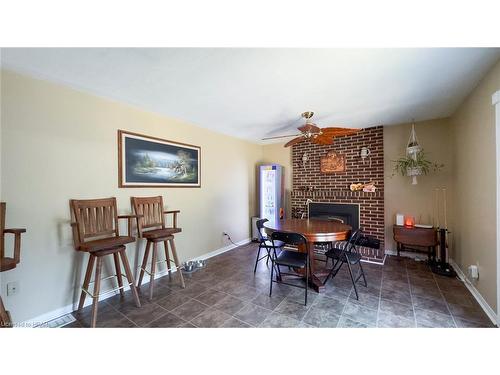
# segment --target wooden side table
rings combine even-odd
[[[400,256],[400,252],[406,250],[411,250],[417,252],[425,252],[419,249],[413,247],[427,248],[427,253],[429,261],[432,259],[435,260],[436,254],[436,246],[438,245],[437,232],[435,228],[427,228],[409,227],[394,225],[393,228],[394,240],[397,244],[397,255]]]

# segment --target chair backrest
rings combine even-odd
[[[141,228],[147,228],[158,227],[165,228],[165,222],[162,196],[155,196],[153,197],[131,197],[131,203],[134,211],[136,215],[142,215],[141,220]]]
[[[4,239],[5,233],[4,235],[5,225],[6,204],[5,202],[0,202],[0,258],[4,258]]]
[[[298,246],[300,245],[304,245],[308,244],[306,239],[302,234],[296,233],[283,232],[275,231],[277,232],[273,232],[271,237],[273,241],[276,240],[282,241],[286,244]]]
[[[118,220],[116,198],[112,198],[81,200],[70,200],[70,204],[72,219],[75,224],[74,226],[77,243],[82,243],[89,239],[96,238],[102,238],[119,236],[118,227]]]
[[[351,234],[350,238],[346,241],[344,246],[342,250],[345,251],[349,252],[354,250],[355,252],[356,250],[356,246],[359,239],[361,237],[362,231],[363,230],[359,229],[351,233]]]
[[[268,221],[268,219],[267,219],[263,218],[265,219],[260,219],[256,221],[256,225],[258,233],[259,239],[260,241],[264,241],[266,239],[263,234],[262,231],[264,228],[264,223]]]

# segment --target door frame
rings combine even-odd
[[[500,90],[499,90],[493,94],[492,99],[492,104],[495,108],[496,115],[495,116],[496,151],[496,236],[497,258],[497,307],[496,311],[497,319],[497,326],[500,326]]]

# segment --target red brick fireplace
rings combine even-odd
[[[384,249],[384,179],[383,128],[379,126],[365,129],[354,135],[335,138],[334,145],[322,146],[308,142],[303,142],[293,146],[292,151],[293,175],[293,182],[291,196],[292,217],[308,217],[307,199],[317,203],[335,203],[359,205],[359,223],[367,234],[375,237],[381,241],[381,250],[362,249],[365,259],[378,262],[383,261]],[[330,150],[346,155],[345,171],[328,174],[320,172],[320,158],[326,155]],[[374,182],[377,188],[376,192],[350,191],[350,184]],[[370,151],[370,156],[363,160],[360,155],[361,147],[367,147]],[[308,161],[302,161],[305,153]]]

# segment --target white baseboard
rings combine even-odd
[[[453,259],[449,259],[449,262],[461,280],[465,285],[474,297],[484,311],[490,319],[494,325],[500,326],[499,317],[487,302],[476,288],[470,281],[466,276],[458,265]]]
[[[28,328],[42,326],[47,322],[73,312],[77,309],[78,305],[77,300],[73,303],[65,306],[40,315],[16,325],[19,328]],[[198,260],[207,259],[224,253],[251,242],[250,237],[245,239],[205,254],[192,259],[190,260]],[[115,292],[99,297],[100,301],[110,298],[119,293],[120,292]],[[84,307],[88,306],[92,304],[92,298],[86,298]],[[165,272],[155,274],[155,279],[163,277],[168,274]],[[150,282],[150,276],[145,273],[144,283]],[[123,290],[128,290],[131,288],[127,285]],[[174,266],[171,271],[176,273],[176,269]]]

